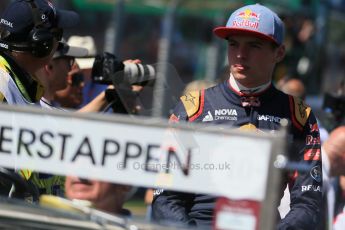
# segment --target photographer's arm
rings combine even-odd
[[[86,105],[77,111],[78,112],[99,112],[103,110],[108,104],[108,103],[105,96],[105,91],[102,92],[90,102]],[[115,87],[111,85],[106,89],[112,89]]]

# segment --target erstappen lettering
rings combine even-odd
[[[40,132],[27,128],[20,128],[16,129],[10,126],[0,126],[0,154],[15,155],[19,158],[39,159],[49,161],[53,160],[62,163],[72,163],[80,161],[87,165],[99,167],[111,167],[118,169],[117,165],[122,164],[120,170],[130,169],[134,162],[139,162],[146,167],[139,169],[146,172],[155,173],[160,173],[161,171],[155,168],[149,166],[153,164],[164,164],[168,165],[175,164],[179,166],[174,169],[168,168],[163,169],[165,173],[169,173],[173,170],[179,170],[183,175],[188,176],[190,172],[192,156],[192,149],[187,148],[184,153],[178,153],[174,146],[161,148],[160,144],[152,143],[143,144],[132,140],[120,141],[113,138],[105,138],[101,141],[101,145],[95,143],[90,136],[77,137],[70,133],[55,132],[47,130]]]

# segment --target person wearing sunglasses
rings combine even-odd
[[[58,90],[62,90],[66,88],[69,84],[68,78],[71,71],[75,63],[75,58],[87,56],[88,52],[87,49],[81,47],[69,46],[65,41],[61,41],[56,52],[55,52],[51,61],[46,65],[38,70],[35,74],[37,78],[43,86],[44,90],[44,94],[40,101],[40,105],[45,108],[54,109],[60,109],[60,104],[55,102],[55,94]]]

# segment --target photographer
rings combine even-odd
[[[48,64],[38,70],[35,75],[44,87],[44,94],[40,101],[42,107],[50,109],[61,109],[60,104],[56,102],[55,97],[57,91],[67,89],[65,88],[70,87],[73,82],[68,80],[69,77],[74,77],[74,84],[78,84],[79,89],[83,87],[83,82],[84,78],[75,61],[75,58],[80,57],[84,57],[88,55],[87,49],[80,47],[71,46],[64,41],[59,43],[58,50],[54,53],[53,58]],[[80,112],[98,112],[103,110],[108,104],[105,91],[103,91],[90,102],[77,111]],[[99,63],[97,58],[94,67],[103,69],[105,63],[108,59],[101,60]],[[141,61],[137,59],[135,60],[127,60],[122,63],[132,63],[137,64]],[[108,86],[108,90],[112,90],[115,88],[112,85]],[[60,100],[66,101],[68,99],[60,97]],[[70,97],[69,93],[64,96]],[[80,105],[75,105],[76,107]]]
[[[53,56],[53,59],[46,65],[38,70],[36,74],[37,79],[42,83],[44,90],[44,94],[40,101],[41,107],[48,109],[61,109],[59,104],[55,100],[54,96],[57,91],[68,87],[68,82],[67,78],[72,69],[77,67],[75,64],[75,57],[82,57],[87,55],[87,49],[80,47],[69,46],[65,41],[61,41],[56,51]],[[64,191],[64,177],[40,173],[30,175],[30,179],[38,187],[40,194],[44,194],[63,195]],[[108,102],[107,103],[105,92],[101,92],[98,96],[89,103],[76,112],[98,112],[103,110],[107,106]],[[128,60],[125,62],[138,63],[141,61],[139,60]],[[107,88],[115,88],[110,86]]]
[[[97,112],[104,108],[98,106],[107,103],[112,107],[114,113],[131,114],[137,114],[140,109],[136,103],[137,95],[144,87],[137,84],[130,84],[131,79],[143,79],[145,74],[140,75],[136,72],[131,74],[125,73],[123,71],[126,65],[135,68],[142,66],[139,59],[122,61],[118,60],[115,56],[109,53],[105,53],[101,55],[97,55],[93,64],[92,73],[92,80],[108,86],[106,90],[102,92],[88,104],[77,111],[80,112]],[[85,201],[93,207],[111,214],[121,215],[125,217],[130,217],[130,211],[123,209],[123,204],[137,189],[130,186],[117,184],[103,181],[83,179],[73,176],[67,176],[65,183],[65,194],[68,199],[80,201]],[[61,93],[58,100],[63,100]],[[64,94],[67,98],[69,94]],[[153,72],[150,77],[153,78]],[[77,70],[71,72],[75,73]],[[125,78],[130,77],[130,79]]]
[[[79,47],[85,47],[88,51],[88,56],[80,58],[76,58],[76,63],[80,69],[80,73],[82,73],[84,78],[83,83],[84,83],[82,91],[83,96],[83,100],[78,109],[90,102],[106,89],[106,86],[103,84],[99,84],[92,81],[92,69],[95,59],[96,54],[97,56],[97,50],[95,41],[92,36],[82,36],[72,35],[68,40],[68,44]]]
[[[125,91],[122,87],[118,85],[119,89],[115,89],[114,85],[109,84],[109,81],[101,84],[108,85],[106,89],[97,95],[97,96],[84,106],[79,109],[78,112],[99,112],[103,110],[107,110],[106,106],[112,107],[114,113],[133,113],[134,110],[127,111],[128,107],[125,107],[123,103],[126,101],[125,105],[134,103],[128,103],[136,96],[134,92],[139,92],[142,88],[141,86],[135,85],[126,86]],[[70,94],[58,92],[54,95],[59,95],[58,98],[59,101],[65,101],[64,106],[66,108],[78,108],[81,104],[83,97],[82,90],[84,86],[83,78],[83,74],[78,70],[77,63],[75,69],[70,74],[71,77],[73,77],[73,72],[77,71],[79,74],[79,76],[74,75],[74,78],[79,77],[73,85],[73,81],[70,82],[65,90],[68,89],[78,88],[79,96],[82,98],[74,102],[80,102],[78,103],[73,103],[73,107],[69,106],[68,100],[72,95]],[[138,64],[142,62],[138,59],[129,59],[122,62],[128,64]],[[98,63],[96,59],[96,61],[93,68],[100,68],[103,70],[104,59]],[[123,97],[119,98],[118,91],[120,91],[130,97]],[[94,75],[99,73],[93,70]],[[100,54],[99,58],[103,57]]]
[[[55,95],[54,96],[56,102],[59,103],[62,108],[78,109],[80,106],[83,100],[83,91],[82,93],[84,86],[84,76],[77,63],[74,63],[73,67],[72,65],[72,70],[68,73],[67,80],[67,85],[64,89],[56,91]]]

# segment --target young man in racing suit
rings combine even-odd
[[[319,132],[316,120],[310,108],[300,99],[280,92],[271,83],[272,74],[276,63],[282,60],[285,54],[285,49],[283,44],[283,24],[279,17],[269,9],[261,5],[257,4],[243,7],[235,11],[230,17],[226,26],[217,28],[213,31],[218,37],[228,40],[228,59],[231,73],[229,80],[214,87],[197,92],[192,92],[182,96],[170,119],[176,122],[181,121],[198,122],[227,125],[264,132],[273,132],[279,129],[281,120],[286,118],[289,122],[289,144],[293,143],[299,150],[289,153],[290,161],[299,161],[310,165],[311,172],[294,172],[292,177],[284,176],[284,184],[281,191],[283,191],[288,183],[291,195],[291,210],[278,224],[277,229],[315,229],[319,216],[321,204],[322,178],[320,143]],[[160,221],[172,221],[197,226],[197,228],[210,227],[212,223],[213,213],[216,197],[203,194],[190,194],[161,190],[156,190],[153,202],[153,219]]]

